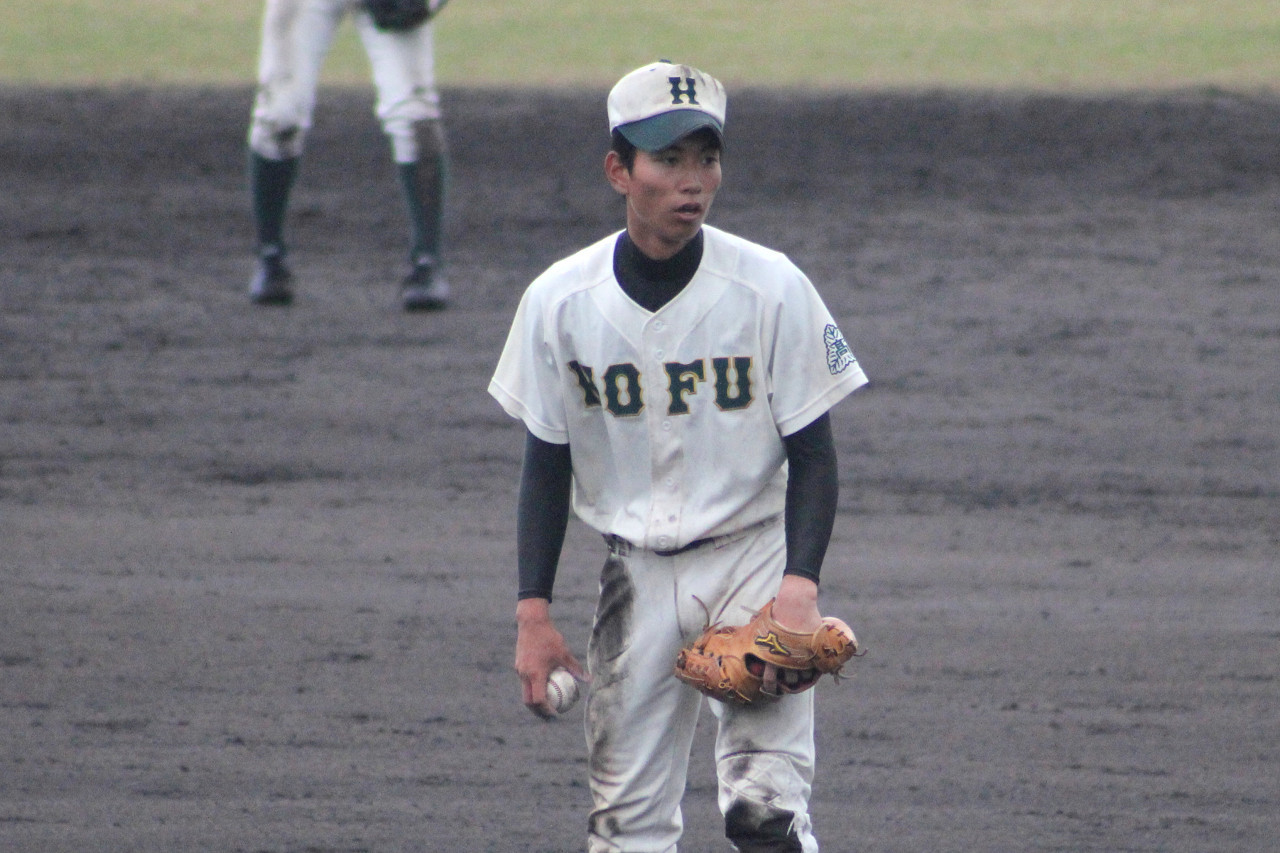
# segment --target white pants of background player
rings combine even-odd
[[[370,63],[377,96],[375,112],[392,144],[394,161],[403,165],[417,161],[419,150],[414,124],[442,117],[435,83],[433,29],[430,22],[405,33],[384,32],[375,27],[369,15],[352,0],[266,0],[256,94],[249,137],[249,148],[269,161],[301,156],[305,135],[311,126],[320,72],[340,22],[350,12]]]
[[[732,837],[736,827],[772,826],[774,832],[793,833],[806,853],[819,850],[807,811],[815,760],[813,690],[761,706],[741,707],[710,700],[672,676],[678,651],[702,632],[708,618],[728,624],[743,624],[777,592],[785,559],[785,543],[780,519],[673,557],[614,543],[601,575],[601,594],[588,652],[592,682],[585,711],[590,762],[590,783],[594,804],[589,829],[590,852],[671,853],[682,834],[681,800],[684,794],[691,747],[701,707],[706,702],[719,721],[715,747],[720,809],[726,816],[726,832]]]

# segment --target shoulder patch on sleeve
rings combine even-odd
[[[838,327],[833,324],[827,324],[824,330],[824,338],[828,367],[831,374],[836,375],[841,373],[856,363],[856,359],[852,353]]]

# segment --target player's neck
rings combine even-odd
[[[673,241],[665,240],[649,234],[639,233],[629,228],[627,233],[631,243],[638,252],[646,259],[653,262],[664,262],[670,260],[685,250],[701,236],[701,228],[690,238],[680,241]]]
[[[677,296],[695,275],[702,257],[702,237],[700,233],[678,253],[669,259],[656,260],[644,255],[627,234],[622,235],[615,245],[614,262],[614,274],[624,292],[637,304],[649,311],[656,312]]]

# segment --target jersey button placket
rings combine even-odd
[[[665,550],[675,546],[678,523],[675,482],[671,469],[679,454],[678,449],[673,443],[674,424],[668,410],[668,402],[662,394],[658,403],[651,410],[654,419],[650,428],[658,427],[653,434],[651,463],[652,481],[654,489],[652,513],[650,519],[651,530],[658,534],[654,540],[656,549]],[[661,333],[667,326],[662,320],[654,320],[649,325],[645,335],[645,350],[650,353],[649,374],[658,377],[665,376],[665,352]]]

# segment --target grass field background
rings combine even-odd
[[[710,70],[732,86],[844,89],[976,88],[1087,91],[1213,87],[1237,90],[1274,90],[1280,80],[1280,1],[1268,0],[897,0],[888,3],[859,0],[710,0],[703,2],[652,0],[644,4],[582,0],[454,0],[437,21],[438,71],[443,85],[565,87],[607,84],[629,69],[659,57],[688,61]],[[6,0],[0,4],[0,85],[249,84],[253,78],[263,0]],[[326,67],[326,83],[368,85],[368,68],[352,26],[343,26]]]

